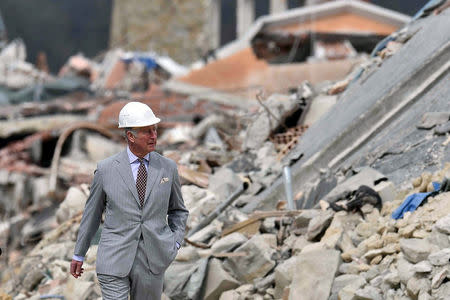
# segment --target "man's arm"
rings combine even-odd
[[[175,240],[177,244],[177,248],[181,244],[184,238],[185,231],[187,218],[189,213],[184,204],[181,189],[178,172],[176,166],[174,168],[173,177],[169,202],[168,215],[168,223],[171,229],[175,234]]]
[[[83,263],[83,259],[89,247],[93,237],[97,231],[101,221],[101,217],[105,206],[105,194],[103,190],[102,178],[99,170],[97,169],[94,173],[94,177],[91,185],[90,194],[86,202],[79,230],[73,258],[71,264],[70,273],[76,278],[82,275],[83,269],[82,267]]]

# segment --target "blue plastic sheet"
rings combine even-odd
[[[424,200],[432,194],[434,194],[440,190],[440,184],[436,182],[432,182],[435,192],[420,193],[416,193],[408,196],[398,208],[392,213],[391,217],[394,219],[399,219],[403,217],[404,213],[408,212],[409,211],[414,211],[421,205]]]
[[[128,58],[124,58],[123,61],[128,64],[129,63],[130,63],[133,61],[137,61],[145,65],[145,66],[148,72],[149,71],[157,67],[157,63],[155,59],[149,56],[139,55],[135,55],[133,56]]]

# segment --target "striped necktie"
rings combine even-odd
[[[147,171],[144,163],[144,159],[138,158],[140,164],[137,175],[136,184],[137,189],[141,208],[143,207],[146,188],[147,176]]]

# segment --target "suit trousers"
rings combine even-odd
[[[101,287],[103,300],[128,300],[128,294],[131,300],[160,300],[161,298],[163,287],[164,272],[157,274],[151,273],[145,252],[143,237],[141,235],[138,246],[134,262],[129,275],[125,277],[120,277],[103,274],[96,274]]]

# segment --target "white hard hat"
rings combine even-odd
[[[136,127],[143,127],[153,125],[159,123],[160,119],[155,116],[153,112],[149,106],[143,103],[139,102],[129,102],[122,108],[119,114],[119,128]]]

